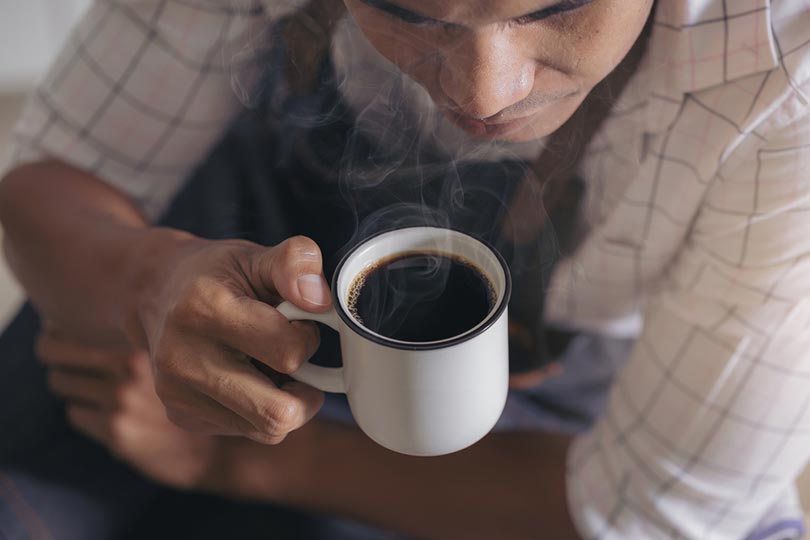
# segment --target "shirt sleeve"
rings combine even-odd
[[[267,15],[258,0],[218,1],[196,0],[112,0],[93,2],[44,79],[30,97],[13,134],[11,165],[51,157],[91,172],[123,191],[152,219],[160,215],[195,165],[202,160],[240,109],[240,93],[250,94],[266,39]]]
[[[657,290],[646,305],[643,331],[629,359],[612,387],[606,411],[592,429],[575,439],[568,456],[568,500],[573,517],[583,538],[604,540],[745,539],[770,508],[787,494],[810,454],[810,119],[804,117],[757,146],[742,163],[715,179],[694,222],[688,239]]]

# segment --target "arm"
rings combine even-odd
[[[124,346],[127,342],[124,329],[135,322],[135,308],[141,282],[157,270],[156,263],[166,258],[172,244],[179,243],[189,236],[177,231],[151,229],[138,209],[120,192],[87,173],[58,162],[52,161],[25,165],[10,172],[0,184],[0,216],[5,232],[4,250],[10,265],[35,305],[47,316],[49,323],[78,338],[107,345]]]
[[[134,347],[147,350],[156,376],[155,384],[172,420],[189,428],[210,433],[242,434],[267,443],[277,442],[312,416],[322,400],[321,392],[293,382],[279,388],[244,359],[248,355],[282,372],[293,372],[318,346],[315,326],[288,322],[270,305],[285,298],[313,311],[329,309],[319,250],[309,239],[295,238],[270,249],[243,241],[210,242],[181,232],[149,227],[147,218],[158,216],[190,170],[217,139],[239,105],[230,92],[231,56],[266,18],[263,11],[223,3],[216,10],[205,4],[141,0],[134,2],[94,3],[56,64],[30,102],[16,131],[18,166],[0,183],[0,220],[6,230],[6,253],[43,319],[46,331],[86,344],[116,348]]]
[[[559,540],[579,539],[569,518],[565,490],[565,463],[570,436],[532,432],[494,433],[470,448],[445,457],[417,458],[393,453],[375,444],[356,428],[325,422],[312,422],[290,435],[281,446],[264,446],[245,439],[200,436],[178,428],[166,419],[163,405],[157,397],[147,356],[142,353],[120,353],[81,344],[47,333],[40,337],[40,358],[52,369],[48,381],[53,392],[67,401],[68,418],[75,427],[150,478],[179,489],[199,489],[237,498],[271,501],[286,506],[347,517],[425,538],[535,539],[542,536]]]
[[[318,344],[317,329],[307,324],[291,324],[267,303],[288,298],[313,311],[327,309],[328,304],[305,297],[297,282],[301,275],[321,276],[320,253],[311,240],[296,237],[270,249],[244,241],[208,241],[176,230],[149,228],[127,198],[88,174],[57,163],[37,163],[15,169],[0,185],[0,218],[6,231],[6,249],[13,266],[45,321],[45,329],[77,342],[116,349],[132,347],[148,351],[156,374],[156,385],[172,419],[188,428],[208,433],[241,434],[266,443],[275,443],[313,416],[323,399],[319,391],[295,382],[279,388],[242,358],[248,355],[282,372],[292,372],[313,353]],[[322,277],[316,294],[329,298]]]
[[[222,12],[215,17],[176,2],[141,1],[92,2],[54,64],[28,102],[12,136],[16,163],[29,163],[10,171],[0,185],[0,217],[6,230],[5,251],[13,270],[40,311],[78,338],[91,337],[104,343],[121,344],[124,311],[131,310],[136,263],[155,261],[164,254],[155,245],[139,253],[142,238],[162,236],[147,233],[148,223],[161,212],[194,166],[220,136],[240,107],[230,90],[230,76],[243,67],[233,63],[224,53],[238,49],[264,19],[261,13]]]
[[[807,117],[767,134],[768,142],[747,150],[744,159],[733,161],[712,184],[690,229],[690,235],[645,306],[643,333],[612,388],[608,408],[592,430],[573,443],[569,459],[568,493],[574,518],[583,535],[638,540],[721,538],[747,538],[775,504],[789,500],[795,479],[810,455],[807,434],[810,406],[810,331],[810,228],[809,123]]]
[[[565,456],[569,441],[568,436],[538,433],[495,433],[463,452],[435,458],[418,458],[397,454],[379,447],[358,430],[334,424],[314,422],[292,435],[282,446],[269,448],[238,440],[224,440],[219,465],[204,483],[207,488],[237,496],[269,500],[299,508],[350,517],[424,538],[507,539],[533,539],[541,536],[562,540],[578,538],[568,514],[565,492]]]

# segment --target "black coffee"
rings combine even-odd
[[[440,340],[456,336],[474,327],[486,317],[495,304],[495,289],[487,277],[470,262],[458,257],[435,253],[409,252],[382,260],[356,277],[349,294],[349,309],[353,316],[367,328],[386,337],[409,342],[424,342]]]

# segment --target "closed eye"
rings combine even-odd
[[[422,15],[392,3],[385,0],[361,0],[361,2],[369,6],[389,14],[408,23],[417,25],[434,24],[449,24],[437,19]]]
[[[447,22],[414,12],[387,0],[360,0],[362,3],[391,15],[407,23],[415,25],[431,25],[454,26],[454,23]],[[514,18],[514,21],[520,24],[528,24],[562,13],[574,10],[584,6],[592,2],[594,0],[563,0],[556,4],[531,13]]]
[[[565,0],[559,3],[526,15],[521,16],[516,18],[515,21],[520,24],[528,24],[534,22],[562,13],[577,9],[591,3],[593,0]]]

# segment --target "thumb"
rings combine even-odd
[[[302,309],[314,312],[326,311],[332,304],[331,293],[323,276],[321,251],[317,245],[312,239],[302,236],[297,236],[288,239],[266,252],[270,259],[261,269],[265,282],[269,271],[273,287],[282,298],[291,302]]]

